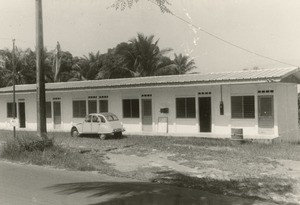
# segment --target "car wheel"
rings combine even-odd
[[[106,139],[106,135],[104,134],[100,134],[99,136],[101,140],[105,140]]]
[[[71,136],[75,138],[78,137],[79,137],[79,133],[77,129],[75,128],[74,127],[71,131]]]
[[[118,132],[114,134],[115,137],[120,138],[122,137],[122,132]]]

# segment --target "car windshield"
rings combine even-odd
[[[104,115],[108,122],[109,121],[118,121],[118,119],[116,115],[112,114],[104,114]]]

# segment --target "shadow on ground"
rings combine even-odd
[[[113,135],[107,135],[105,139],[106,140],[115,140],[126,139],[127,137],[126,135],[122,135],[121,137]],[[99,139],[99,135],[97,134],[82,134],[78,137],[87,138],[94,138]]]
[[[224,205],[243,204],[241,205],[259,204],[253,199],[245,199],[237,197],[231,197],[213,194],[203,191],[159,184],[143,182],[83,182],[79,183],[58,184],[47,188],[47,189],[54,190],[57,194],[68,195],[86,193],[88,198],[99,198],[99,202],[91,204],[89,205],[188,205],[194,205],[198,204],[207,205],[216,205],[220,204]],[[258,203],[261,204],[269,204],[267,203]]]
[[[185,175],[181,173],[173,171],[161,171],[156,173],[157,177],[153,178],[151,181],[155,183],[174,186],[194,189],[206,191],[217,194],[224,195],[228,195],[254,199],[261,200],[267,200],[272,201],[271,195],[277,194],[279,196],[283,196],[286,194],[293,192],[293,188],[292,181],[287,179],[278,178],[265,176],[258,178],[245,178],[238,180],[231,179],[229,180],[225,180],[206,177],[200,178],[198,177]]]

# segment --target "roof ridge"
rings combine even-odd
[[[287,67],[273,68],[261,68],[257,69],[241,70],[232,71],[216,72],[211,72],[206,74],[220,74],[233,73],[237,73],[248,72],[252,71],[250,72],[261,71],[266,71],[281,70],[286,69],[284,70],[293,69],[300,68],[295,66],[289,66],[291,67]]]
[[[121,87],[149,85],[164,85],[185,84],[198,83],[198,84],[210,82],[220,82],[218,83],[227,82],[249,82],[254,81],[258,79],[281,79],[296,72],[300,72],[300,68],[296,67],[288,67],[284,68],[276,68],[268,69],[252,70],[232,71],[209,73],[174,75],[139,77],[111,79],[80,81],[57,82],[55,83],[46,83],[46,89],[49,90],[79,89],[90,88],[97,88]],[[21,85],[16,85],[17,91],[25,91],[32,90],[36,89],[35,84],[25,84]],[[0,88],[0,93],[12,91],[12,86]],[[300,74],[299,79],[300,81]]]
[[[55,82],[45,83],[48,84],[55,84],[55,85],[67,83],[77,83],[88,82],[109,81],[118,81],[128,79],[144,79],[161,78],[169,78],[177,76],[178,77],[193,75],[194,76],[201,75],[205,75],[207,74],[202,74],[198,73],[200,74],[185,74],[173,75],[169,75],[153,76],[149,76],[141,77],[143,76],[137,77],[132,77],[122,78],[106,79],[89,80],[79,81],[73,81],[59,82]],[[25,84],[28,85],[33,85],[31,84]]]

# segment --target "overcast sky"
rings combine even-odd
[[[160,48],[171,48],[175,49],[169,54],[172,59],[174,53],[184,53],[195,59],[197,67],[197,71],[202,73],[237,70],[258,66],[264,68],[287,67],[285,65],[253,55],[238,49],[195,29],[171,15],[161,13],[157,6],[145,0],[142,0],[132,8],[124,11],[116,11],[109,7],[115,0],[43,0],[44,30],[44,44],[50,50],[54,48],[58,40],[63,50],[67,50],[78,56],[85,55],[89,52],[96,52],[105,53],[108,48],[114,47],[119,43],[134,38],[139,31],[147,35],[154,34],[159,41]],[[171,0],[170,10],[177,15],[210,32],[226,40],[257,53],[292,64],[300,65],[300,0],[294,0],[194,0]],[[11,39],[16,38],[16,45],[20,48],[35,48],[35,0],[0,0],[0,23],[1,27],[0,38],[0,48],[11,47]]]

